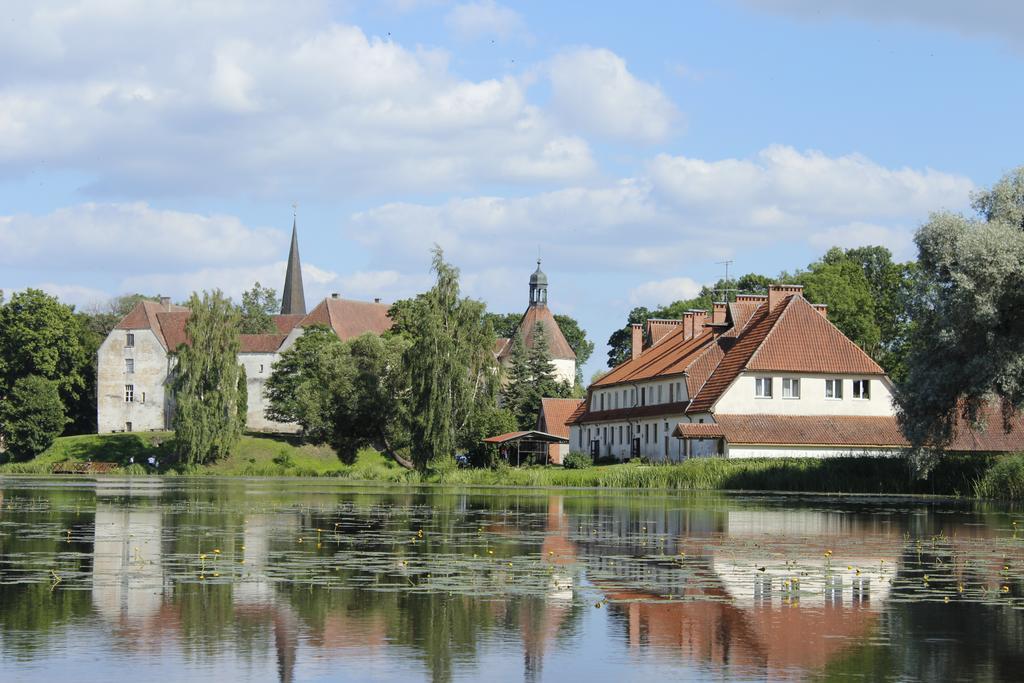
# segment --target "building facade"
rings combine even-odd
[[[498,339],[495,348],[495,355],[500,365],[506,369],[511,366],[514,337],[519,337],[526,348],[533,348],[533,333],[539,323],[544,331],[555,372],[556,379],[574,385],[576,380],[576,355],[566,339],[548,305],[548,278],[541,268],[541,262],[538,258],[536,271],[532,273],[529,282],[529,305],[517,325],[512,337]]]
[[[633,356],[589,386],[586,400],[570,419],[570,447],[603,458],[625,459],[640,456],[655,461],[678,461],[693,457],[827,457],[864,454],[891,455],[908,447],[896,420],[893,385],[880,366],[827,319],[827,307],[808,303],[798,285],[773,285],[766,296],[739,295],[733,303],[715,303],[710,320],[704,310],[692,310],[679,320],[653,320],[633,326]],[[963,450],[999,450],[995,434],[974,434],[975,442],[962,441]]]
[[[171,428],[175,408],[170,388],[179,347],[189,342],[186,328],[190,313],[187,308],[171,304],[169,298],[163,297],[159,302],[143,301],[125,316],[99,347],[97,361],[97,421],[99,433],[164,430]],[[269,334],[239,335],[240,349],[237,359],[246,371],[248,402],[246,428],[253,431],[296,432],[299,425],[272,421],[266,416],[267,404],[264,389],[275,362],[310,325],[327,325],[343,341],[368,332],[380,334],[391,327],[387,303],[346,300],[334,293],[307,313],[304,296],[296,224],[293,229],[280,314],[272,317],[277,330]]]

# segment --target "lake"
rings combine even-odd
[[[0,681],[333,681],[337,680],[462,681],[885,679],[934,681],[1021,680],[1024,670],[1024,533],[1024,517],[1005,507],[973,502],[900,498],[385,487],[320,480],[102,478],[98,480],[51,478],[0,478]]]

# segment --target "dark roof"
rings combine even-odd
[[[528,431],[517,431],[483,439],[482,442],[498,444],[519,441],[537,441],[551,443],[568,443],[568,438],[535,430]]]
[[[293,218],[293,228],[282,297],[281,315],[305,314],[306,310],[297,236],[297,225]]]
[[[565,438],[569,438],[569,419],[584,401],[576,398],[542,398],[541,410],[538,419],[538,429]]]

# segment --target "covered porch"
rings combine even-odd
[[[568,444],[570,439],[537,430],[512,432],[483,439],[483,442],[497,446],[502,456],[510,465],[519,466],[525,462],[534,462],[545,465],[550,464],[550,451],[549,446],[553,444]]]

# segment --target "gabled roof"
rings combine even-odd
[[[287,338],[287,335],[275,334],[239,334],[240,353],[275,353],[281,346]]]
[[[297,326],[305,327],[315,324],[321,324],[332,328],[341,340],[345,341],[369,332],[380,334],[390,329],[393,322],[388,316],[389,304],[357,301],[331,297],[324,300],[306,316],[301,321]]]
[[[526,348],[533,348],[533,331],[536,324],[540,323],[543,327],[549,348],[551,359],[576,360],[576,355],[565,338],[549,308],[543,304],[531,304],[521,318],[514,334],[521,337]],[[499,360],[511,354],[512,344],[508,342],[498,353]]]
[[[287,314],[283,315],[277,315],[271,316],[279,334],[286,335],[293,329],[305,318],[305,314]]]
[[[486,443],[499,444],[523,440],[528,441],[537,441],[549,443],[568,443],[568,438],[535,430],[528,431],[517,431],[483,439],[482,441]]]
[[[192,313],[187,309],[180,311],[158,313],[157,315],[165,340],[165,345],[168,351],[175,352],[180,345],[191,343],[186,332],[186,325]]]
[[[793,296],[789,301],[780,317],[746,365],[749,370],[877,375],[885,374],[881,367],[802,296]]]
[[[161,324],[157,317],[159,313],[176,312],[188,312],[187,308],[171,304],[164,305],[154,301],[144,300],[137,303],[133,309],[119,322],[115,329],[131,330],[148,329],[152,330],[164,349],[169,348],[163,332]]]
[[[542,398],[541,410],[538,419],[538,429],[542,429],[548,432],[565,438],[569,438],[569,428],[568,421],[584,401],[583,399],[569,398]]]
[[[686,372],[689,364],[697,358],[701,350],[713,341],[713,331],[706,327],[696,336],[691,339],[686,339],[684,326],[678,326],[657,344],[646,349],[637,357],[624,362],[593,383],[593,387],[606,387],[612,385],[649,379],[656,377]]]

